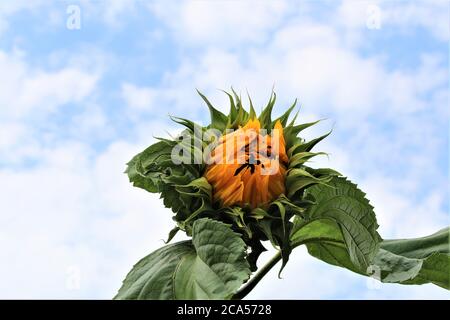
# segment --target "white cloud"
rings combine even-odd
[[[27,65],[23,60],[23,57],[12,55],[0,51],[0,67],[3,71],[0,77],[0,85],[3,89],[0,94],[0,103],[3,107],[0,110],[1,119],[12,118],[19,118],[28,116],[31,114],[38,115],[50,113],[54,111],[59,107],[70,102],[79,102],[90,94],[93,90],[100,75],[94,73],[90,73],[73,67],[68,67],[58,70],[49,72],[44,70],[36,69]]]
[[[7,123],[0,126],[0,150],[5,149],[12,146],[16,143],[18,138],[25,135],[26,131],[26,126],[20,123],[15,123],[11,122],[13,123]]]
[[[244,43],[261,43],[267,40],[268,31],[275,29],[282,21],[282,19],[288,10],[288,7],[285,1],[271,1],[265,2],[253,1],[194,1],[170,2],[152,2],[149,7],[154,14],[165,22],[173,31],[177,39],[189,43],[194,43],[206,45],[235,46]]]
[[[449,41],[449,22],[448,13],[450,8],[448,1],[442,0],[419,0],[410,2],[406,1],[388,1],[382,0],[370,1],[361,1],[343,0],[336,12],[330,16],[336,25],[345,29],[347,36],[361,44],[363,40],[362,33],[367,30],[368,25],[379,21],[379,28],[376,32],[400,33],[413,35],[417,28],[421,28],[429,32],[431,36],[440,41],[445,42]]]
[[[114,0],[112,1],[108,1],[106,7],[105,6],[104,17],[106,22],[111,25],[118,25],[118,24],[120,20],[120,16],[124,14],[125,13],[129,13],[135,10],[136,1],[134,0]]]
[[[13,15],[20,11],[25,10],[31,10],[40,6],[45,2],[41,0],[32,1],[22,0],[18,0],[16,1],[0,1],[0,34],[6,31],[9,27],[8,19]]]
[[[141,111],[150,111],[154,105],[155,90],[150,88],[139,88],[133,85],[125,82],[122,86],[122,96],[126,103],[129,108]]]
[[[299,97],[301,104],[307,107],[314,106],[315,113],[326,110],[328,116],[331,111],[344,115],[350,111],[353,117],[344,117],[343,121],[355,121],[355,117],[362,118],[380,112],[394,115],[413,113],[429,107],[427,93],[446,88],[447,70],[442,64],[442,57],[431,55],[424,55],[420,66],[413,70],[390,70],[385,67],[384,61],[381,57],[361,56],[351,48],[342,45],[342,37],[332,27],[314,23],[292,23],[276,32],[270,44],[262,49],[250,47],[246,52],[235,52],[223,49],[210,49],[190,59],[185,59],[178,70],[166,76],[162,85],[157,88],[163,99],[168,96],[175,101],[175,106],[181,109],[191,105],[198,109],[200,104],[193,102],[189,89],[195,86],[207,92],[222,110],[226,109],[226,97],[215,88],[228,88],[230,84],[245,91],[245,87],[256,97],[258,106],[263,105],[267,92],[274,84],[281,99]],[[443,112],[444,107],[439,107],[439,112]]]
[[[75,3],[80,6],[82,17],[82,21],[92,21],[103,22],[107,27],[117,29],[122,27],[129,21],[128,19],[136,13],[137,5],[142,1],[130,0],[114,0],[97,2],[93,2],[89,0],[80,0]]]
[[[0,68],[3,72],[0,76],[0,85],[2,89],[0,93],[0,128],[1,133],[0,146],[1,162],[15,164],[20,163],[26,159],[35,158],[41,147],[49,142],[57,140],[69,132],[71,128],[66,128],[65,132],[54,132],[58,124],[47,120],[53,115],[69,104],[72,108],[81,108],[77,110],[71,110],[80,113],[83,109],[79,106],[90,99],[100,77],[100,72],[95,69],[88,71],[83,67],[72,64],[59,67],[50,71],[32,66],[27,63],[25,52],[17,51],[10,53],[0,51]],[[77,136],[102,122],[101,115],[98,111],[95,120],[93,112],[82,120],[78,116],[73,119],[78,122]],[[43,129],[47,132],[45,136],[38,131]],[[84,125],[91,128],[84,128],[79,125]],[[105,134],[108,130],[102,130]]]
[[[29,78],[25,79],[21,82],[22,94],[17,97],[17,104],[12,106],[15,114],[22,115],[30,111],[35,108],[40,109],[44,108],[43,112],[49,112],[54,111],[56,107],[63,105],[69,102],[79,102],[91,92],[97,80],[97,76],[76,69],[68,68],[53,73],[39,72]]]
[[[64,1],[59,5],[55,7],[50,3],[40,0],[31,1],[23,0],[17,0],[15,1],[0,1],[0,33],[5,32],[9,27],[9,19],[16,14],[26,12],[33,12],[33,14],[40,15],[45,19],[43,24],[36,26],[36,28],[53,28],[57,27],[61,28],[65,28],[65,21],[68,16],[66,9],[69,5],[76,5],[80,7],[81,19],[81,27],[83,28],[84,21],[89,21],[96,20],[100,17],[105,24],[109,27],[117,28],[122,26],[127,20],[123,17],[135,13],[137,0],[113,0],[102,2],[93,2],[89,0]]]
[[[386,23],[401,28],[403,32],[410,33],[414,27],[420,27],[430,31],[432,35],[443,42],[447,42],[449,39],[449,14],[450,5],[448,1],[438,0],[420,0],[422,1],[406,2],[380,2],[380,7],[382,11],[383,19]]]
[[[67,131],[73,139],[78,139],[84,141],[90,141],[94,135],[99,140],[108,140],[117,130],[110,124],[111,122],[104,110],[98,105],[94,103],[85,103],[83,110],[78,113],[72,118],[72,122],[67,129]]]

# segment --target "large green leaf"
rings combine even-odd
[[[365,271],[371,263],[378,249],[379,243],[381,240],[376,230],[378,226],[374,212],[372,207],[362,191],[358,189],[356,185],[344,178],[338,177],[333,177],[325,184],[317,184],[305,190],[305,198],[312,200],[314,204],[309,207],[305,214],[305,220],[303,224],[310,223],[317,220],[330,220],[337,226],[342,235],[343,243],[352,263],[358,270]],[[302,226],[301,224],[294,229],[292,236],[296,238],[296,233]]]
[[[249,266],[245,258],[246,254],[246,247],[244,241],[225,224],[211,219],[204,218],[194,221],[192,235],[192,241],[184,241],[166,246],[152,253],[137,263],[126,277],[115,299],[229,299],[243,283],[249,278],[250,272]]]
[[[391,282],[407,284],[414,284],[433,283],[444,288],[450,289],[450,245],[449,240],[450,232],[450,228],[445,228],[436,233],[426,237],[410,239],[394,240],[386,240],[381,243],[380,250],[377,254],[374,261],[375,271],[379,270],[382,282]]]
[[[352,271],[365,275],[370,275],[379,280],[386,283],[415,284],[433,283],[444,288],[450,289],[450,264],[449,227],[429,236],[421,238],[401,240],[385,240],[380,243],[380,248],[374,258],[372,263],[366,270],[362,270],[353,264],[348,253],[343,236],[337,224],[329,220],[317,220],[297,230],[291,237],[294,246],[301,244],[306,244],[309,253],[315,257],[330,264],[346,268]]]

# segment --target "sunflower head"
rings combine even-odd
[[[312,200],[306,196],[305,189],[315,184],[326,184],[334,176],[340,174],[330,169],[315,169],[306,165],[307,160],[322,153],[315,153],[310,150],[330,133],[307,142],[298,135],[304,130],[318,122],[296,124],[297,114],[289,120],[291,114],[296,105],[296,101],[279,117],[272,120],[272,112],[276,99],[275,93],[271,94],[268,104],[257,117],[249,96],[249,111],[245,110],[241,98],[233,91],[227,94],[230,104],[229,114],[225,115],[214,107],[204,95],[198,92],[209,108],[212,122],[207,126],[200,126],[187,119],[173,117],[172,119],[186,128],[181,135],[173,139],[161,139],[130,160],[126,171],[132,184],[148,191],[160,193],[166,207],[171,208],[174,213],[173,219],[178,223],[169,236],[169,241],[180,229],[190,235],[193,222],[199,218],[207,217],[229,223],[235,231],[240,232],[252,251],[248,258],[251,266],[256,269],[256,260],[261,252],[265,250],[262,242],[268,240],[282,253],[284,267],[290,252],[289,234],[295,223],[302,223],[306,218],[304,214]]]
[[[265,208],[273,201],[286,192],[285,181],[286,170],[289,161],[286,152],[281,121],[276,122],[271,134],[261,128],[260,120],[256,119],[249,119],[245,125],[220,137],[219,142],[212,152],[212,163],[206,168],[204,176],[212,187],[213,201],[218,203],[222,207],[230,207],[234,206],[254,208],[260,207]]]

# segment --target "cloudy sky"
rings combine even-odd
[[[382,238],[420,237],[449,225],[449,134],[448,75],[449,1],[235,1],[130,1],[16,1],[0,0],[0,298],[112,298],[128,270],[138,259],[159,247],[173,225],[170,212],[156,196],[130,186],[123,173],[127,160],[154,141],[153,136],[164,136],[179,129],[168,120],[168,114],[191,118],[206,125],[208,115],[194,88],[201,89],[222,111],[227,109],[226,98],[218,89],[235,88],[244,94],[248,89],[258,109],[266,102],[274,85],[279,98],[276,111],[280,113],[297,97],[301,105],[300,122],[324,117],[330,119],[305,134],[308,138],[333,127],[333,134],[317,148],[330,153],[329,159],[316,160],[313,165],[337,168],[366,191],[377,213]],[[415,286],[381,285],[342,269],[330,266],[309,256],[303,248],[298,248],[279,280],[274,269],[249,297],[253,298],[326,299],[379,299],[450,298],[449,292],[431,285]]]

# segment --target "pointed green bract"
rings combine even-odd
[[[210,111],[211,119],[211,127],[222,131],[225,130],[227,124],[228,118],[227,116],[226,116],[221,112],[215,108],[213,106],[206,97],[201,92],[197,90],[198,93],[207,105]]]
[[[230,104],[230,111],[228,116],[228,120],[227,127],[231,124],[231,121],[235,119],[237,116],[237,112],[238,112],[235,104],[233,96],[231,94],[224,90],[221,91],[223,92],[228,96]]]
[[[248,92],[247,92],[249,103],[250,109],[249,116],[249,120],[252,120],[256,118],[256,113],[250,96]]]
[[[300,167],[306,163],[307,161],[316,156],[321,155],[327,155],[326,153],[322,152],[312,153],[314,152],[299,152],[290,157],[289,162],[289,169],[293,168]]]
[[[271,116],[276,99],[276,96],[275,92],[272,92],[269,101],[267,105],[263,110],[258,118],[261,124],[261,127],[268,129],[268,133],[270,133],[270,129],[272,129],[272,123]]]
[[[311,185],[318,184],[323,184],[327,185],[327,183],[333,178],[330,176],[320,177],[316,177],[305,170],[301,168],[292,168],[294,169],[289,169],[286,175],[286,187],[288,191],[288,197],[292,198],[299,192],[303,191],[307,187]]]
[[[272,122],[272,127],[274,127],[274,126],[277,121],[280,121],[283,127],[286,127],[288,119],[289,119],[291,113],[296,106],[297,103],[297,99],[295,99],[295,100],[291,107],[281,116]]]

